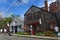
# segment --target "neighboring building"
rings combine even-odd
[[[37,6],[32,6],[24,15],[24,19],[25,31],[29,31],[31,28],[31,26],[33,30],[38,31],[45,31],[50,29],[50,27],[51,23],[55,25],[56,25],[56,21],[54,16],[53,15],[52,16],[50,12],[49,14],[49,12],[44,10],[44,9],[36,7]]]
[[[15,33],[19,32],[24,31],[23,28],[24,24],[24,20],[20,17],[15,17],[13,21],[11,22],[10,27],[10,31]]]
[[[60,25],[60,0],[56,0],[56,1],[51,3],[49,8],[51,13],[56,17],[57,23],[59,27]]]
[[[60,0],[56,0],[56,1],[51,3],[49,7],[49,11],[53,13],[59,8],[60,8]]]
[[[50,5],[49,10],[50,12],[54,13],[58,8],[58,6],[56,2],[52,2]]]
[[[60,9],[60,0],[56,0],[58,6]]]
[[[60,26],[60,8],[56,11],[55,12],[54,14],[56,17],[59,28]]]

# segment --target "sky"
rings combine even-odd
[[[3,16],[4,17],[8,17],[13,14],[15,15],[19,15],[20,17],[24,18],[24,15],[31,6],[34,5],[38,7],[44,7],[44,0],[18,0],[19,1],[16,0],[0,0],[0,12]],[[52,2],[57,1],[55,0],[48,0],[48,5]],[[17,3],[15,2],[17,1]],[[15,3],[16,3],[16,4],[15,5]]]

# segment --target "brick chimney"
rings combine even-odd
[[[45,10],[48,11],[48,4],[47,0],[44,0],[45,6]]]

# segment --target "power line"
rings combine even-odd
[[[8,5],[4,11],[6,12],[7,11],[9,7],[12,2],[11,0],[9,0],[9,1]]]
[[[11,6],[10,8],[8,6],[8,10],[6,12],[5,10],[5,15],[7,13],[9,9],[10,9],[11,9],[11,8],[12,7],[13,7],[16,2],[16,1],[11,5],[10,6]]]
[[[12,8],[8,10],[7,13],[9,13],[18,5],[19,5],[20,2],[22,2],[22,0],[17,0],[17,4],[15,1],[15,5],[11,7]],[[36,0],[34,0],[33,4],[35,1]]]
[[[6,14],[12,10],[21,2],[23,1],[21,0],[17,0],[9,9],[9,10],[4,13]]]

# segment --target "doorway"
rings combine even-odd
[[[17,26],[15,26],[15,33],[17,33]]]

